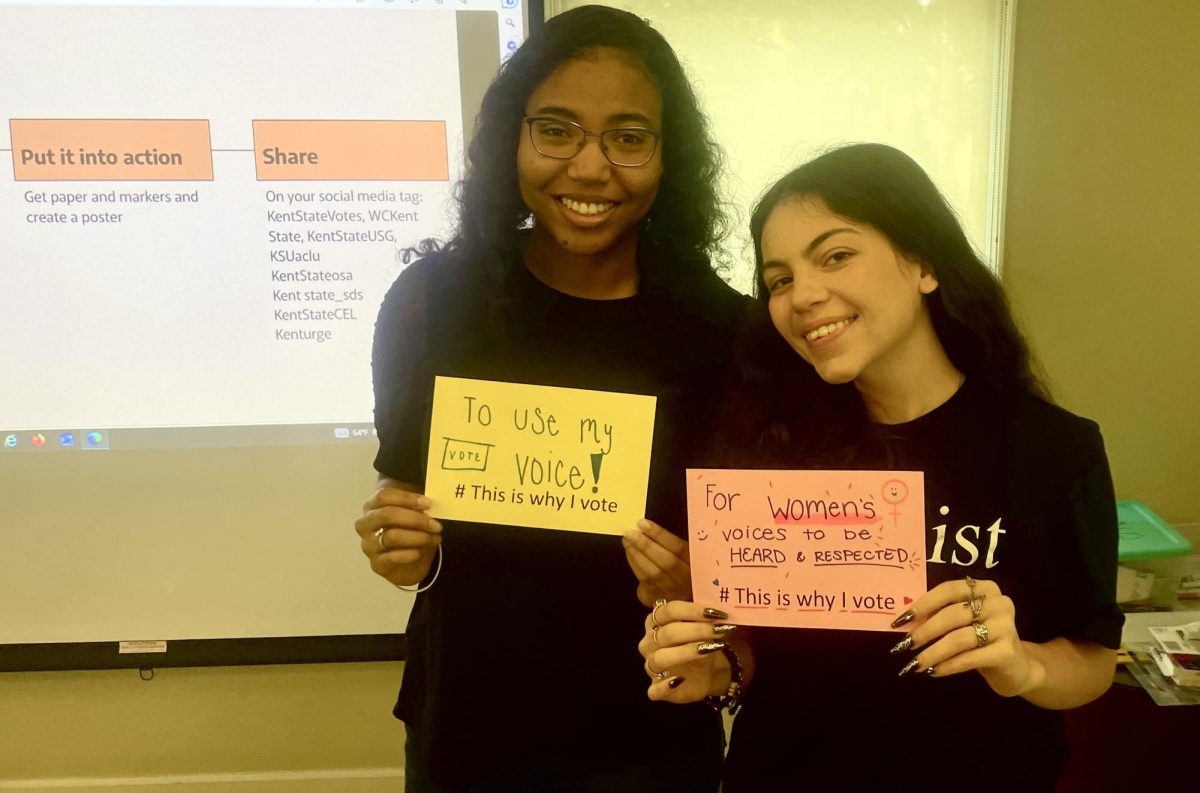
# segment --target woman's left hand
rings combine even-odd
[[[912,625],[910,632],[892,651],[895,655],[915,648],[920,650],[900,672],[901,677],[911,673],[921,673],[940,678],[972,670],[978,671],[996,693],[1006,697],[1019,696],[1039,685],[1040,664],[1030,656],[1019,636],[1015,624],[1015,606],[994,581],[967,578],[942,583],[924,595],[893,623],[893,627]]]
[[[658,599],[675,600],[691,600],[690,566],[687,542],[652,521],[643,519],[638,521],[637,528],[624,534],[622,541],[627,560],[638,581],[637,594],[640,602],[647,607],[652,607]]]

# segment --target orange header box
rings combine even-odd
[[[212,181],[213,175],[209,120],[97,119],[10,119],[14,176],[16,181]]]
[[[380,180],[445,181],[449,179],[446,126],[442,121],[353,120],[254,120],[253,128],[257,180]]]

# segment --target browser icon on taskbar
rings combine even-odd
[[[109,440],[106,434],[100,431],[89,431],[84,437],[84,442],[81,447],[86,450],[104,450],[109,449]]]

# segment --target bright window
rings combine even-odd
[[[930,173],[958,213],[977,248],[998,270],[1001,233],[1013,0],[638,0],[607,3],[647,18],[668,39],[686,65],[729,161],[723,189],[738,214],[733,237],[727,244],[733,285],[748,292],[752,271],[747,225],[750,206],[765,187],[792,167],[828,147],[842,143],[871,141],[891,144],[910,154]],[[589,0],[546,0],[547,17]]]

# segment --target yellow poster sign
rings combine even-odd
[[[425,494],[434,502],[428,513],[437,518],[621,535],[644,516],[656,399],[648,396],[445,377],[438,376],[435,385]]]

